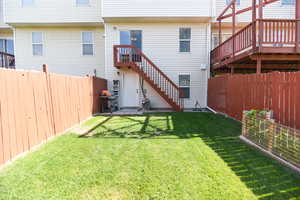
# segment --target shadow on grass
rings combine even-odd
[[[142,139],[183,139],[200,138],[226,162],[231,169],[252,192],[262,200],[277,199],[300,199],[300,178],[298,175],[240,141],[238,137],[241,133],[241,128],[239,123],[233,120],[227,119],[222,116],[208,113],[167,113],[163,114],[153,114],[145,115],[143,120],[132,117],[121,117],[127,122],[119,126],[112,123],[112,118],[101,123],[91,134],[91,138],[119,138]]]

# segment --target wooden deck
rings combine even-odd
[[[297,25],[298,21],[294,19],[257,19],[246,26],[227,40],[222,43],[211,52],[211,63],[212,71],[219,71],[231,69],[238,70],[255,70],[257,67],[257,60],[261,60],[261,70],[284,70],[291,71],[299,69],[300,54],[299,43],[299,35]]]

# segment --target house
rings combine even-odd
[[[111,92],[118,96],[119,106],[123,108],[139,108],[146,96],[150,100],[152,108],[162,109],[163,108],[179,110],[200,107],[206,107],[207,91],[207,80],[210,74],[210,58],[211,42],[216,47],[219,24],[216,19],[222,11],[222,7],[229,3],[225,0],[208,0],[204,1],[194,0],[142,0],[39,0],[2,0],[3,15],[1,19],[0,38],[6,39],[7,46],[15,46],[2,51],[3,57],[14,56],[15,60],[14,66],[19,69],[41,70],[42,64],[48,64],[50,72],[74,75],[84,75],[88,74],[106,78]],[[290,16],[290,10],[295,10],[294,6],[277,3],[270,9],[269,14],[275,9],[283,15]],[[224,20],[221,27],[222,39],[224,40],[232,34],[229,20]],[[251,17],[246,15],[238,18],[237,31],[251,21]],[[251,0],[238,3],[237,8],[247,6],[240,3],[248,2],[251,6]],[[281,0],[285,3],[289,0]],[[13,39],[13,43],[9,42]]]

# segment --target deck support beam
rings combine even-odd
[[[280,64],[265,64],[263,65],[263,69],[271,69],[278,70],[276,69],[280,70],[281,68],[281,70],[292,69],[290,70],[300,69],[300,68],[299,64],[282,64],[278,63]],[[252,63],[254,64],[232,64],[230,65],[234,66],[235,70],[242,69],[256,69],[257,67],[256,63]]]
[[[250,55],[250,59],[253,60],[258,60],[260,57],[262,60],[269,61],[300,61],[300,56],[298,55],[278,55],[274,54],[276,55]]]

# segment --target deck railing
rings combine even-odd
[[[292,20],[288,20],[268,19],[263,19],[262,21],[261,19],[263,26],[263,38],[262,43],[265,44],[272,44],[280,46],[281,45],[295,45],[296,43],[296,20],[290,19]]]
[[[0,52],[0,68],[5,68],[14,69],[15,67],[15,57],[14,55],[3,52]]]
[[[224,61],[234,57],[248,50],[257,51],[261,49],[256,47],[296,47],[297,45],[296,30],[297,20],[291,19],[259,19],[253,22],[252,22],[229,38],[211,51],[211,62],[213,65],[218,64]],[[253,40],[253,36],[257,36]]]

